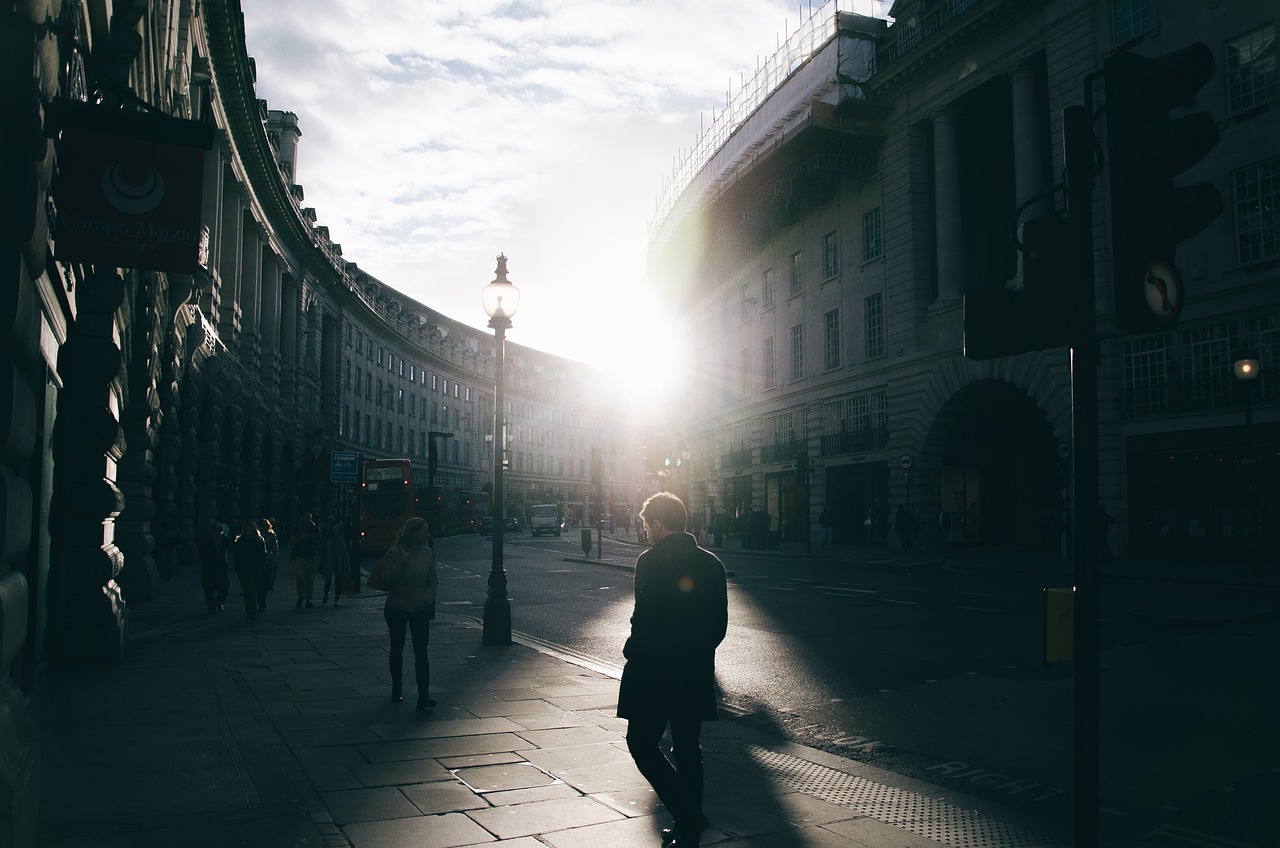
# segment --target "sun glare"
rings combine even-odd
[[[640,423],[660,420],[670,415],[670,404],[675,403],[687,380],[690,359],[688,342],[683,320],[668,313],[651,293],[643,290],[633,290],[626,302],[609,303],[610,317],[583,314],[576,323],[591,341],[589,346],[596,353],[586,360],[601,373],[602,383],[609,398],[627,416]]]

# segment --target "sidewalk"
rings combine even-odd
[[[406,702],[390,703],[382,594],[367,589],[338,608],[294,609],[286,587],[256,622],[245,622],[236,589],[222,614],[205,615],[196,570],[185,569],[146,603],[132,606],[129,655],[121,667],[53,675],[37,697],[44,751],[40,845],[49,848],[209,848],[231,846],[422,848],[499,844],[516,848],[657,848],[669,820],[631,761],[624,742],[625,723],[615,718],[617,682],[606,670],[518,636],[512,646],[482,647],[478,622],[447,614],[435,621],[431,638],[432,694],[440,705],[426,714],[413,710],[412,659],[406,658]],[[752,848],[887,846],[891,848],[1063,846],[1071,841],[1061,828],[1015,811],[757,733],[730,720],[704,724],[709,829],[702,844]]]

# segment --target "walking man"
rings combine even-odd
[[[726,571],[716,555],[698,546],[687,530],[688,516],[684,503],[672,493],[660,492],[647,499],[639,516],[652,547],[638,557],[635,570],[635,600],[630,633],[623,650],[626,661],[620,685],[617,715],[628,720],[627,745],[636,765],[674,819],[674,828],[662,831],[664,845],[681,848],[700,845],[701,834],[709,824],[702,811],[703,763],[699,741],[701,720],[717,720],[714,655],[727,630]],[[673,742],[670,760],[660,748],[660,741],[669,723]]]

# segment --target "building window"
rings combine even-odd
[[[803,251],[796,251],[791,255],[790,264],[790,295],[795,296],[803,292],[804,285],[804,276]]]
[[[745,397],[749,394],[750,371],[750,348],[741,350],[740,361],[739,378],[740,380],[739,393],[741,397]]]
[[[405,394],[403,389],[397,389],[397,411],[403,413],[405,410]]]
[[[1247,322],[1246,339],[1248,349],[1259,361],[1263,373],[1268,373],[1274,368],[1280,365],[1280,313],[1249,318]]]
[[[371,415],[366,414],[364,418],[364,439],[365,443],[372,443],[372,420]]]
[[[840,274],[840,261],[838,235],[837,231],[831,231],[823,237],[823,265],[824,279],[830,279]]]
[[[366,400],[373,400],[373,382],[372,373],[366,370],[365,375],[365,384]]]
[[[1280,156],[1268,160],[1236,171],[1233,176],[1233,192],[1238,260],[1243,263],[1275,257],[1278,251],[1276,203],[1280,200],[1279,170]]]
[[[1113,41],[1117,44],[1127,41],[1147,31],[1151,26],[1151,19],[1150,0],[1112,0],[1112,11]]]
[[[354,372],[354,392],[357,396],[361,391],[361,377],[362,373],[360,369],[356,368]]]
[[[873,358],[883,356],[885,352],[883,303],[883,293],[877,293],[865,298],[865,344],[866,358]]]
[[[863,214],[863,236],[864,252],[863,261],[869,261],[878,258],[882,255],[881,222],[880,210],[878,207]]]
[[[763,374],[764,386],[766,389],[776,387],[775,345],[773,336],[766,338],[763,342]]]
[[[1277,59],[1274,23],[1260,28],[1227,43],[1226,54],[1229,107],[1232,112],[1241,112],[1275,99],[1280,89],[1277,72]]]
[[[762,309],[768,310],[774,306],[774,295],[773,268],[764,270],[762,284]]]
[[[1229,323],[1182,330],[1181,337],[1182,376],[1187,380],[1199,382],[1210,382],[1222,380],[1232,373],[1236,341],[1235,324]]]
[[[739,290],[739,324],[748,322],[748,287],[745,283],[740,285]]]
[[[825,368],[829,370],[839,367],[841,363],[841,344],[839,310],[831,310],[824,314],[825,344]]]
[[[805,369],[804,354],[804,325],[800,324],[791,327],[791,368],[790,373],[792,381],[803,378]]]

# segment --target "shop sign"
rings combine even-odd
[[[78,102],[57,104],[56,117],[61,133],[58,148],[59,173],[55,197],[57,208],[55,247],[57,259],[118,267],[189,273],[208,265],[208,231],[201,222],[205,151],[212,146],[214,131],[211,125],[148,112],[119,110]]]

